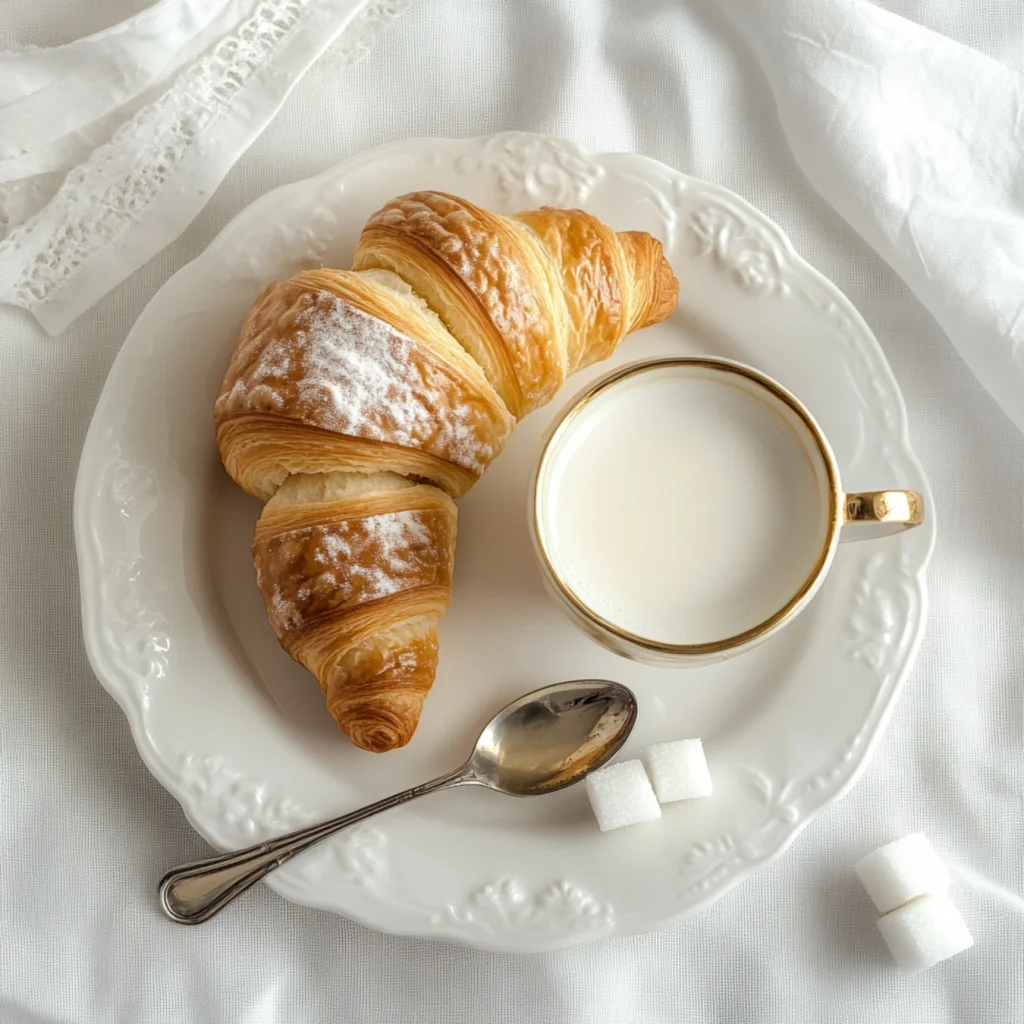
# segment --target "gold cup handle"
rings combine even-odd
[[[841,539],[847,541],[888,536],[921,524],[924,520],[924,502],[920,495],[911,491],[895,490],[849,493],[843,496],[843,522],[844,528]]]

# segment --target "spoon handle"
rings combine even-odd
[[[160,880],[159,891],[161,907],[172,920],[184,924],[197,924],[207,920],[266,875],[296,855],[339,831],[375,815],[427,794],[476,782],[475,776],[465,766],[449,774],[385,798],[349,813],[240,850],[190,863],[171,870]]]

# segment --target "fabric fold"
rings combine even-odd
[[[780,122],[797,162],[816,189],[897,272],[948,335],[961,356],[1019,429],[1024,430],[1024,79],[1003,64],[971,48],[861,0],[777,0],[732,0],[722,5],[757,54],[776,101]]]
[[[57,334],[117,284],[177,237],[201,210],[233,164],[269,122],[305,71],[345,31],[344,62],[353,63],[366,52],[377,30],[401,14],[406,0],[229,0],[218,17],[201,24],[226,29],[214,38],[204,31],[183,45],[199,52],[164,84],[122,81],[124,103],[94,121],[32,147],[6,153],[24,175],[0,185],[0,300],[29,310],[49,333]],[[41,91],[27,99],[45,107],[61,92],[59,80],[40,72]],[[47,73],[54,73],[50,51],[0,55],[0,61],[38,58]],[[124,23],[126,37],[134,47],[151,34],[137,30],[141,15]],[[142,14],[169,17],[171,0]],[[109,46],[111,29],[91,41]],[[192,8],[191,0],[172,0],[183,10]],[[81,109],[99,110],[91,95]],[[186,23],[196,29],[203,20],[197,17]]]

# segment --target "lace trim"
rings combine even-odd
[[[358,22],[345,32],[334,55],[339,62],[345,66],[354,65],[369,54],[384,31],[406,11],[413,0],[371,0],[358,18]]]
[[[212,52],[185,71],[169,92],[127,121],[107,144],[98,148],[87,161],[72,170],[48,208],[48,217],[63,224],[49,239],[34,238],[40,226],[34,218],[14,231],[3,245],[26,248],[35,242],[42,251],[25,267],[11,290],[14,303],[25,306],[43,300],[72,275],[85,260],[114,241],[130,224],[135,223],[204,126],[235,96],[299,22],[310,0],[264,0],[249,19],[217,44]],[[126,174],[123,170],[123,152],[145,154],[147,159],[134,161]]]
[[[167,94],[138,112],[84,162],[71,170],[49,204],[20,225],[10,210],[0,212],[14,230],[0,242],[0,258],[18,249],[19,272],[2,298],[31,310],[68,284],[85,262],[94,259],[139,221],[209,122],[226,108],[259,70],[266,66],[303,21],[305,14],[317,9],[316,0],[262,0],[251,17],[217,44],[211,52],[184,71]],[[377,35],[406,9],[410,0],[371,0],[345,32],[344,63],[353,64],[369,52]],[[135,267],[124,267],[124,277]]]

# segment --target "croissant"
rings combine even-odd
[[[584,211],[544,209],[504,217],[442,192],[419,192],[393,199],[369,219],[359,239],[352,270],[311,270],[265,287],[241,329],[214,409],[217,439],[223,465],[237,484],[265,503],[252,546],[258,585],[282,647],[319,679],[331,715],[357,746],[379,753],[402,746],[410,740],[437,671],[437,624],[449,604],[457,525],[456,499],[467,491],[502,449],[517,420],[549,400],[572,371],[608,356],[628,332],[663,320],[675,306],[678,285],[656,239],[642,232],[617,233]]]

